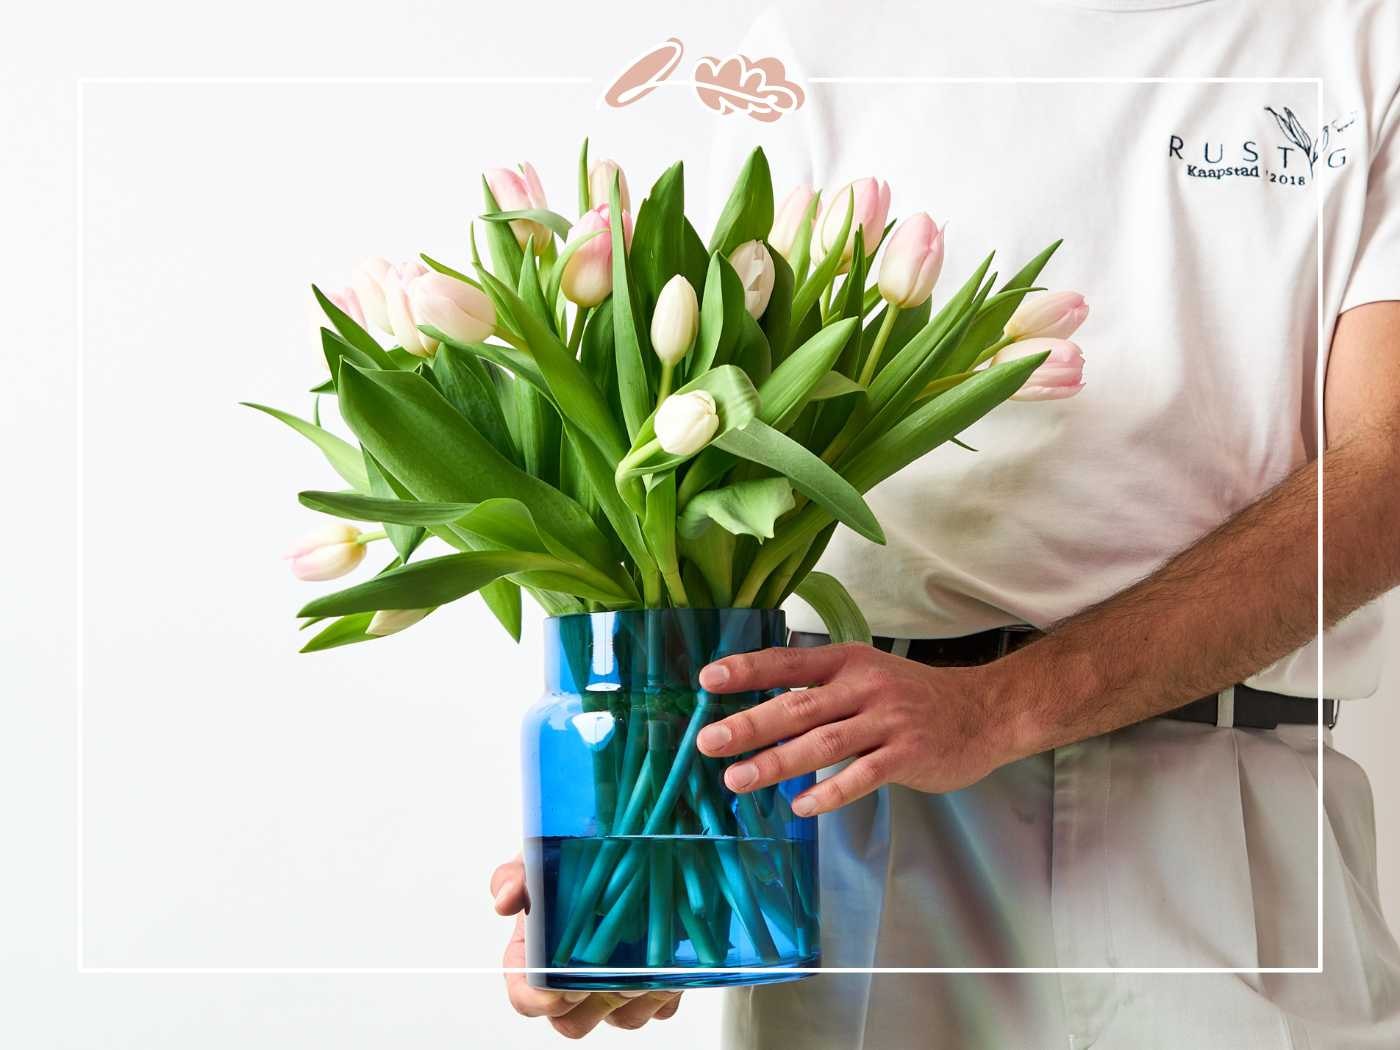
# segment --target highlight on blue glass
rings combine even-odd
[[[816,820],[794,815],[789,803],[815,780],[811,774],[740,796],[723,785],[723,770],[738,758],[713,759],[699,753],[694,740],[703,726],[770,698],[768,693],[712,694],[699,687],[698,671],[715,658],[784,644],[785,629],[782,611],[750,609],[656,609],[560,616],[546,621],[546,694],[526,717],[524,729],[525,857],[530,903],[526,935],[529,967],[586,968],[586,972],[530,974],[531,982],[543,987],[598,990],[740,985],[798,979],[784,970],[820,965]],[[693,973],[624,973],[619,968],[695,968]]]

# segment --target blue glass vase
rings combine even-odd
[[[798,979],[785,968],[817,966],[820,959],[816,819],[794,816],[789,802],[815,780],[811,774],[740,796],[724,787],[722,771],[737,758],[711,759],[698,752],[694,739],[704,725],[766,700],[771,693],[711,694],[698,686],[698,671],[717,657],[785,644],[785,623],[781,611],[750,609],[661,609],[570,615],[545,621],[546,694],[527,716],[524,725],[525,860],[530,900],[526,937],[529,967],[572,967],[576,972],[530,974],[532,984],[549,988],[605,990],[739,985]],[[688,968],[691,973],[626,973],[621,968]]]

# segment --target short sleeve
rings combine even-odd
[[[1371,302],[1400,300],[1400,92],[1393,96],[1388,110],[1381,124],[1367,174],[1363,220],[1357,249],[1341,307],[1342,312]]]

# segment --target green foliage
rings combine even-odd
[[[302,651],[318,651],[371,640],[367,628],[376,609],[430,609],[478,592],[508,631],[519,638],[525,590],[550,614],[669,604],[776,604],[794,592],[814,606],[836,640],[869,640],[869,627],[840,582],[813,569],[838,525],[880,544],[885,537],[862,493],[975,423],[1021,387],[1043,358],[1027,358],[983,369],[1006,323],[1060,244],[1050,245],[997,289],[989,255],[936,311],[931,302],[888,316],[873,280],[879,258],[856,236],[850,259],[841,258],[853,228],[853,197],[842,200],[842,227],[829,252],[818,248],[816,199],[804,213],[790,261],[772,249],[775,287],[760,318],[750,317],[729,254],[743,242],[768,239],[774,216],[773,178],[761,149],[746,159],[707,245],[686,217],[683,166],[667,167],[638,208],[629,250],[617,182],[609,189],[610,229],[567,243],[571,220],[545,208],[502,212],[483,179],[484,210],[468,244],[475,277],[424,255],[428,267],[484,291],[496,308],[495,334],[475,344],[423,327],[441,345],[430,361],[385,347],[315,287],[312,291],[328,320],[319,337],[330,377],[315,390],[335,395],[352,443],[313,421],[260,405],[250,405],[294,429],[318,448],[350,491],[308,490],[299,499],[312,511],[382,526],[399,557],[375,577],[314,599],[300,611],[318,628]],[[655,437],[654,418],[662,388],[705,390],[715,399],[720,424],[709,445],[693,456],[666,454]],[[698,293],[698,333],[691,353],[664,377],[650,345],[651,315],[661,288],[679,273]],[[580,247],[601,236],[610,238],[612,295],[591,311],[574,308],[561,293],[561,273]],[[533,221],[548,231],[547,245],[518,245],[510,222]],[[587,140],[578,167],[579,213],[603,202],[590,199]],[[422,557],[428,536],[447,545],[451,553]],[[479,230],[489,265],[476,248]]]

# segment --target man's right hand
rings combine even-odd
[[[663,1020],[675,1014],[679,1006],[680,992],[619,993],[615,992],[558,991],[529,986],[525,973],[507,973],[505,977],[509,1000],[517,1012],[526,1017],[546,1017],[555,1030],[567,1038],[578,1039],[589,1033],[601,1022],[623,1029],[639,1029],[652,1019]],[[495,870],[491,880],[494,908],[502,916],[516,915],[514,929],[503,958],[503,967],[523,967],[527,965],[525,946],[525,914],[529,904],[522,859],[518,856]]]

